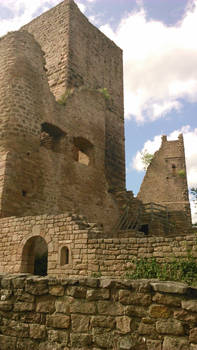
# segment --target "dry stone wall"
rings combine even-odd
[[[105,349],[126,350],[197,350],[197,290],[189,287],[185,284],[144,280],[134,281],[87,278],[65,279],[41,278],[22,275],[13,276],[5,275],[0,275],[0,350],[29,350],[33,349],[44,350],[92,349],[97,350]]]

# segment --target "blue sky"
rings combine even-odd
[[[197,186],[197,55],[197,0],[76,0],[77,4],[90,21],[101,30],[123,49],[124,55],[124,79],[125,113],[126,153],[127,171],[127,188],[137,194],[144,175],[140,154],[145,149],[151,153],[155,152],[160,144],[160,135],[165,134],[171,139],[176,139],[180,132],[184,133],[188,181],[189,187]],[[6,34],[7,31],[16,30],[43,12],[61,2],[57,0],[0,0],[0,36]],[[193,220],[197,221],[197,214]],[[194,214],[194,206],[191,210]]]

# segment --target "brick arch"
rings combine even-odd
[[[21,260],[21,264],[20,271],[25,273],[29,273],[39,275],[47,275],[48,255],[48,246],[47,242],[43,236],[39,235],[35,235],[26,239],[25,243],[22,245]]]

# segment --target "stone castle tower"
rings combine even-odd
[[[162,136],[162,143],[160,149],[155,154],[148,168],[141,186],[137,197],[144,203],[154,202],[166,206],[171,213],[180,212],[183,218],[184,213],[187,224],[191,224],[191,218],[188,191],[185,160],[184,143],[182,134],[178,136],[178,140],[172,141],[168,141],[166,136]]]
[[[61,213],[71,209],[87,217],[89,221],[110,225],[110,219],[114,223],[114,215],[118,216],[118,207],[113,192],[125,189],[124,119],[123,114],[123,92],[122,51],[116,45],[89,22],[72,0],[66,0],[57,6],[34,20],[19,31],[3,37],[0,42],[0,58],[1,62],[0,83],[1,102],[0,106],[1,120],[0,130],[1,144],[1,216],[19,216]],[[58,100],[64,103],[59,105]]]

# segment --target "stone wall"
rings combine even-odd
[[[78,88],[82,86],[93,89],[107,89],[111,98],[109,107],[110,111],[106,116],[105,125],[106,129],[105,140],[105,159],[106,175],[111,188],[125,189],[124,119],[123,100],[123,75],[122,50],[94,26],[87,19],[80,11],[76,4],[71,0],[65,0],[57,6],[43,14],[22,28],[33,34],[36,40],[41,46],[45,54],[48,81],[50,88],[57,100],[65,93],[66,89]]]
[[[0,346],[1,350],[29,350],[33,349],[42,350],[94,349],[133,350],[197,350],[197,289],[190,288],[185,284],[144,280],[138,281],[82,278],[72,279],[41,278],[22,275],[11,276],[7,275],[0,275]]]
[[[8,34],[0,40],[0,88],[1,102],[0,106],[1,120],[0,126],[1,180],[0,184],[1,212],[1,217],[17,215],[21,216],[45,214],[57,214],[72,210],[88,217],[89,222],[96,222],[110,227],[114,222],[114,217],[118,217],[119,212],[115,197],[108,191],[110,187],[106,175],[105,139],[106,133],[106,118],[114,114],[109,109],[102,93],[97,90],[87,88],[75,89],[68,98],[65,105],[58,104],[50,91],[45,70],[45,61],[41,48],[32,35],[25,31]],[[79,161],[78,151],[87,157],[87,164]]]
[[[145,237],[142,233],[136,231],[104,233],[103,229],[92,223],[88,223],[87,219],[79,215],[69,213],[56,215],[47,215],[19,217],[13,217],[1,219],[0,224],[1,239],[0,242],[0,273],[13,273],[26,272],[35,273],[35,260],[46,253],[46,257],[48,264],[44,274],[61,277],[81,275],[86,276],[111,276],[116,277],[120,276],[124,277],[127,271],[132,268],[131,260],[136,257],[154,257],[160,262],[168,261],[176,257],[186,257],[189,250],[197,258],[196,243],[196,234],[189,235],[165,237],[149,236]],[[64,249],[68,249],[68,257],[63,257]],[[39,245],[43,246],[44,251],[40,252]]]

